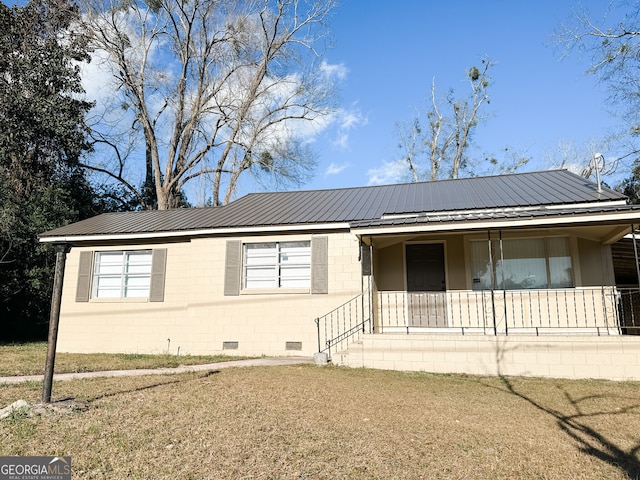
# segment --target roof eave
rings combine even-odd
[[[127,241],[153,240],[200,237],[205,236],[219,236],[245,234],[311,231],[342,230],[350,230],[350,224],[341,222],[339,223],[307,224],[264,226],[237,227],[174,231],[110,234],[95,234],[42,237],[38,240],[42,243],[62,243],[79,244],[89,242],[97,242],[112,241],[116,242]]]

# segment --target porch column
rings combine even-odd
[[[497,330],[495,308],[495,298],[494,294],[496,277],[495,274],[495,269],[493,261],[492,251],[491,232],[490,230],[487,231],[488,239],[488,246],[489,260],[491,276],[491,302],[493,322],[494,335],[497,335]]]
[[[374,260],[373,242],[371,237],[368,237],[368,245],[364,237],[360,237],[360,242],[359,259],[361,263],[361,269],[362,317],[363,322],[362,329],[363,333],[366,333],[365,325],[366,315],[368,315],[369,321],[369,333],[375,333],[374,304],[375,297],[373,276],[374,274],[374,268],[373,264]],[[365,312],[365,300],[369,301]]]
[[[371,265],[370,266],[370,273],[368,282],[369,290],[369,319],[370,324],[369,325],[370,333],[377,333],[375,327],[377,307],[377,296],[375,291],[374,293],[374,254],[373,243],[371,237],[369,239],[369,256]]]
[[[71,247],[70,244],[64,243],[54,245],[56,257],[55,273],[50,313],[48,343],[44,379],[42,401],[44,403],[50,403],[55,360],[56,349],[61,301],[64,271],[66,262],[66,256]]]
[[[503,289],[502,287],[503,295],[504,316],[505,330],[505,334],[508,334],[507,310],[506,291],[504,269],[503,242],[502,235],[502,231],[500,229],[499,234],[500,260],[501,262],[501,274],[503,282]]]

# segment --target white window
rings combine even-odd
[[[119,251],[97,252],[95,256],[95,261],[93,275],[92,298],[149,298],[151,278],[152,250],[137,250],[135,251]]]
[[[248,289],[301,288],[310,288],[311,266],[311,253],[309,240],[298,242],[278,242],[252,243],[244,245],[243,268],[243,288]]]
[[[564,237],[547,238],[507,239],[502,241],[502,249],[498,240],[492,240],[491,245],[492,261],[490,261],[488,240],[471,241],[472,286],[473,290],[482,290],[491,289],[494,284],[496,289],[532,289],[565,288],[573,287],[572,265],[568,239]]]

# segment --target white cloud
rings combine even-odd
[[[347,67],[343,64],[330,64],[324,60],[320,63],[320,70],[324,76],[330,79],[334,79],[343,80],[347,77],[349,71]]]
[[[347,133],[343,132],[338,134],[336,138],[332,141],[332,145],[340,150],[347,150],[348,146],[349,137]]]
[[[335,138],[332,142],[333,146],[341,150],[347,150],[349,146],[349,136],[351,131],[356,128],[367,124],[368,120],[364,114],[359,109],[355,103],[352,104],[350,109],[341,109],[336,113],[334,121],[336,128]]]
[[[361,124],[366,124],[366,118],[358,111],[344,111],[341,121],[340,128],[348,130],[353,127],[357,126]]]
[[[327,167],[327,168],[325,172],[325,176],[334,175],[336,175],[344,171],[349,165],[350,164],[337,164],[333,162]]]
[[[91,62],[87,63],[81,63],[80,68],[82,83],[87,100],[102,103],[102,101],[114,95],[115,87],[113,83],[112,67],[107,61],[108,55],[102,50],[96,49],[91,55]]]
[[[368,185],[377,185],[399,183],[406,179],[407,175],[407,167],[404,160],[387,161],[380,167],[367,170]]]

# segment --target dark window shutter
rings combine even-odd
[[[76,302],[88,302],[90,297],[91,287],[91,276],[93,260],[93,251],[84,251],[80,253],[76,295]]]
[[[369,246],[361,244],[361,259],[362,275],[364,276],[371,275],[371,251]]]
[[[241,271],[241,242],[238,240],[228,240],[226,243],[225,268],[224,289],[224,296],[236,296],[240,294]]]
[[[328,236],[312,236],[311,245],[311,294],[328,294]]]
[[[149,301],[152,302],[164,302],[165,277],[166,263],[167,249],[154,249],[152,253],[152,260],[151,275]]]

